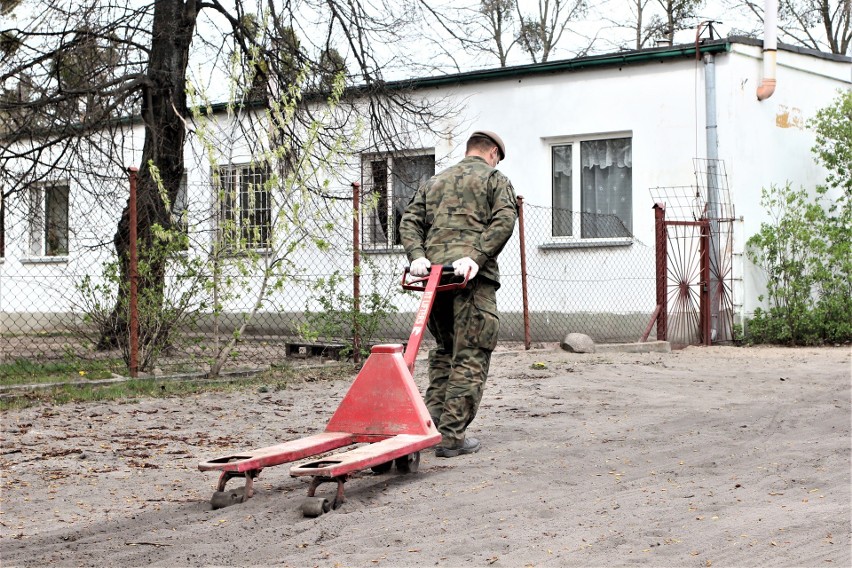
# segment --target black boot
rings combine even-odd
[[[436,447],[436,457],[441,457],[446,458],[455,457],[459,455],[475,453],[479,451],[481,447],[481,445],[478,439],[471,437],[466,437],[462,444],[457,447],[449,448],[440,446]]]

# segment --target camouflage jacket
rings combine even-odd
[[[399,228],[401,240],[410,261],[425,256],[433,263],[448,265],[460,258],[469,256],[480,266],[479,274],[499,285],[499,273],[497,257],[511,236],[518,215],[516,197],[511,183],[505,175],[489,166],[481,157],[468,156],[458,163],[435,175],[419,188],[404,212]]]

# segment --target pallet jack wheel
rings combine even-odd
[[[418,451],[395,459],[394,462],[399,473],[415,473],[419,470],[420,456],[420,452]]]
[[[237,489],[228,491],[216,491],[211,498],[210,503],[213,510],[230,506],[236,504],[243,503],[246,499],[246,495],[244,486]]]
[[[371,471],[376,474],[384,474],[389,472],[395,462],[393,460],[386,462],[371,467]]]
[[[301,509],[304,517],[317,517],[327,512],[331,509],[331,504],[327,498],[323,497],[308,497],[302,502]]]

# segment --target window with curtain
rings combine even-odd
[[[568,145],[552,146],[553,179],[552,194],[552,235],[561,237],[573,235],[572,215],[573,211],[572,194],[572,146]]]
[[[368,156],[363,159],[363,177],[364,202],[362,206],[362,245],[367,250],[379,250],[402,247],[398,229],[405,208],[418,188],[435,173],[435,159],[434,154],[409,155]]]
[[[68,255],[69,215],[69,188],[66,184],[37,186],[29,188],[29,242],[28,253],[32,256],[44,256],[51,257]]]
[[[632,138],[611,138],[609,139],[581,140],[552,146],[552,236],[557,237],[570,237],[586,239],[600,239],[626,237],[632,236]],[[579,226],[579,236],[575,232]]]

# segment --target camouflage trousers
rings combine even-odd
[[[466,429],[475,417],[482,397],[489,369],[491,354],[497,343],[499,320],[496,307],[496,286],[490,281],[479,278],[469,283],[465,289],[437,293],[427,326],[437,343],[437,348],[429,352],[429,385],[424,397],[427,408],[442,436],[441,447],[455,447],[463,443]]]

